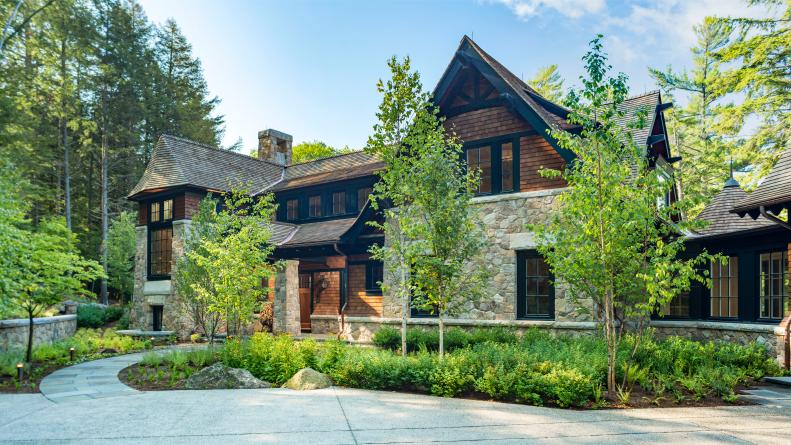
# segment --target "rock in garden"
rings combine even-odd
[[[185,384],[187,389],[246,389],[267,388],[272,387],[270,383],[258,379],[252,375],[249,371],[242,369],[228,367],[221,363],[216,363],[193,374],[188,378]]]
[[[310,368],[303,368],[293,376],[285,383],[284,387],[295,390],[310,390],[326,388],[332,386],[332,381],[327,375],[320,373]]]

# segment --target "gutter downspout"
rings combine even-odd
[[[346,294],[344,299],[344,303],[340,309],[341,328],[336,339],[341,340],[341,336],[345,329],[345,312],[347,308],[348,304],[348,294],[347,283],[343,283],[343,292]],[[343,276],[347,276],[348,272],[348,265],[347,263],[348,259],[346,254],[340,250],[337,242],[333,244],[333,249],[340,255],[344,257],[344,262],[346,271]],[[348,282],[348,276],[347,279]]]
[[[791,315],[787,316],[781,321],[781,328],[784,328],[784,339],[783,343],[784,355],[783,365],[785,369],[791,369]],[[760,206],[759,209],[761,215],[765,218],[791,231],[791,224],[768,212],[764,206]]]

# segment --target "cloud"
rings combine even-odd
[[[576,19],[588,14],[592,14],[600,12],[605,8],[605,0],[490,0],[488,1],[501,4],[509,8],[520,20],[527,20],[547,9],[551,9],[565,16]]]

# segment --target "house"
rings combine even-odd
[[[367,199],[382,163],[363,151],[297,164],[291,164],[291,136],[274,130],[260,131],[257,159],[170,136],[162,137],[144,174],[128,198],[139,203],[136,268],[132,324],[141,329],[188,329],[169,280],[173,261],[183,250],[183,236],[200,199],[208,193],[225,191],[230,180],[248,182],[256,194],[273,193],[279,206],[274,226],[275,256],[286,263],[274,283],[275,329],[284,332],[340,333],[346,338],[365,341],[382,325],[401,323],[401,303],[379,288],[388,266],[369,258],[368,247],[385,239],[365,223],[377,217]],[[448,325],[538,327],[560,332],[591,332],[597,328],[588,311],[580,311],[535,250],[535,239],[525,226],[544,221],[565,186],[564,180],[541,177],[541,168],[562,169],[575,157],[550,136],[548,130],[574,131],[564,108],[544,98],[465,36],[433,92],[435,101],[449,128],[463,140],[466,163],[481,170],[481,182],[475,202],[488,240],[481,260],[494,270],[485,299],[470,305],[461,317],[448,321]],[[725,293],[726,303],[739,306],[739,323],[712,321],[702,305],[712,303],[698,291],[673,304],[672,320],[655,320],[658,330],[686,335],[765,337],[768,342],[775,318],[765,322],[746,306],[746,294],[734,304]],[[649,115],[644,127],[632,133],[635,145],[642,146],[652,164],[672,175],[673,158],[662,113],[672,104],[663,103],[659,91],[630,98],[623,104],[627,119],[645,109]],[[780,232],[764,220],[744,221],[729,212],[733,203],[744,196],[738,187],[729,186],[702,215],[715,223],[694,239],[699,248],[717,245],[725,249],[729,234]],[[431,315],[412,310],[410,325],[430,325],[437,322]],[[739,284],[747,286],[747,270]],[[747,320],[757,328],[745,328]],[[727,320],[733,319],[727,305]],[[673,192],[664,199],[676,199]]]

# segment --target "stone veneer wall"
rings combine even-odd
[[[153,329],[153,322],[151,305],[163,305],[163,312],[162,329],[176,331],[180,337],[185,338],[190,334],[193,327],[189,320],[188,314],[183,302],[178,296],[170,280],[147,281],[147,226],[136,226],[136,248],[134,282],[134,289],[130,314],[130,329],[149,330]],[[183,254],[185,234],[189,227],[191,220],[179,220],[173,222],[172,255],[174,266],[177,259]]]
[[[73,314],[48,317],[34,318],[33,339],[33,345],[36,346],[42,344],[55,342],[70,337],[75,333],[77,324],[77,316]],[[22,348],[26,347],[29,333],[29,319],[18,319],[0,320],[0,350],[7,351],[12,348]]]
[[[517,193],[474,198],[473,204],[478,208],[486,239],[480,261],[472,267],[488,267],[491,273],[490,284],[484,297],[476,303],[468,302],[465,312],[457,317],[458,319],[481,320],[516,320],[516,251],[535,248],[535,240],[527,228],[527,224],[538,224],[546,221],[557,197],[565,189],[551,189],[541,191]],[[560,281],[555,286],[555,317],[553,322],[591,322],[591,316],[587,313],[581,313],[577,310],[580,305],[592,307],[590,301],[573,302]],[[388,295],[383,295],[383,318],[401,318],[401,301]],[[386,264],[386,278],[392,276]]]
[[[273,333],[287,333],[293,335],[299,335],[301,331],[300,314],[299,283],[299,262],[295,260],[286,260],[282,270],[278,272],[275,278],[275,291],[273,307]]]

